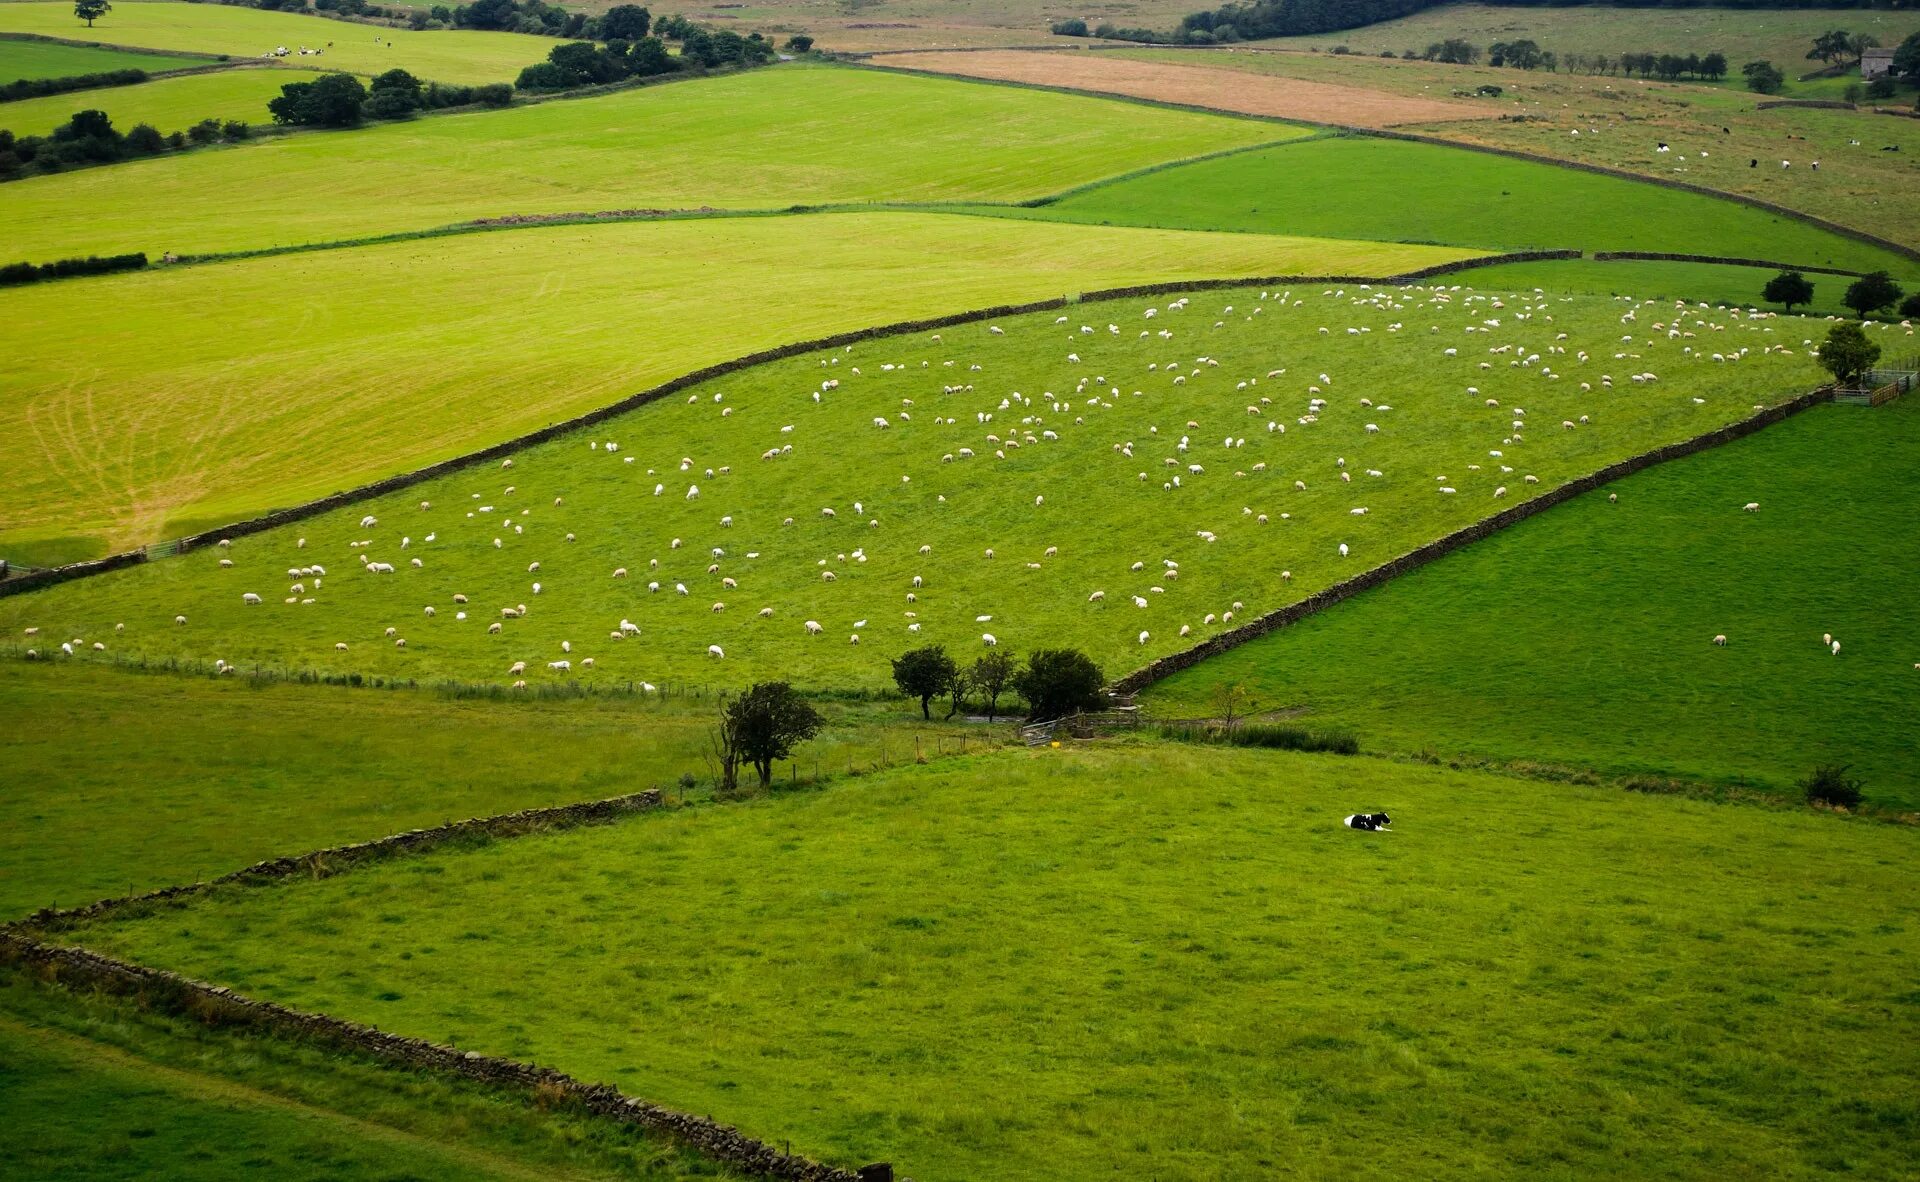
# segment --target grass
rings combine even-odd
[[[0,543],[24,562],[44,539],[94,538],[99,551],[218,525],[474,449],[606,404],[665,379],[756,350],[872,325],[1096,288],[1169,279],[1299,273],[1387,274],[1468,255],[1462,251],[1247,236],[1081,228],[930,214],[871,213],[525,228],[12,289],[0,296],[18,362],[0,377],[0,410],[24,428],[0,434],[0,461],[18,474],[0,508]],[[89,313],[104,300],[115,309],[107,334]]]
[[[1672,1177],[1900,1175],[1913,1170],[1920,1016],[1912,986],[1911,829],[1370,760],[1165,744],[1023,751],[886,774],[836,788],[393,863],[316,882],[238,891],[77,929],[65,938],[290,1004],[553,1065],[848,1165],[883,1158],[916,1177],[1213,1179],[1297,1172],[1336,1177],[1631,1173]],[[1341,829],[1343,814],[1375,808],[1394,816],[1392,835]],[[1355,1138],[1356,1119],[1394,1134]]]
[[[934,641],[975,653],[990,632],[1006,650],[1064,645],[1086,649],[1113,676],[1362,571],[1529,495],[1616,460],[1723,424],[1819,380],[1800,343],[1822,324],[1698,309],[1678,340],[1655,328],[1668,311],[1593,298],[1317,286],[1289,294],[1242,289],[1199,294],[1184,311],[1140,298],[977,324],[756,367],[513,456],[513,468],[480,467],[251,538],[0,602],[0,634],[50,654],[69,636],[119,652],[507,682],[518,660],[535,682],[560,677],[546,662],[595,658],[594,679],[789,677],[813,685],[886,685],[888,656]],[[492,636],[485,627],[519,602],[533,609]],[[624,617],[642,632],[615,645],[607,637]],[[320,563],[323,587],[284,572]],[[393,578],[364,573],[362,560],[396,564]],[[1736,365],[1708,361],[1708,351],[1750,353]],[[1332,401],[1309,418],[1317,387]]]
[[[0,971],[0,1054],[7,1066],[0,1108],[10,1133],[0,1145],[0,1164],[10,1175],[48,1181],[163,1178],[213,1181],[266,1174],[289,1179],[367,1178],[640,1179],[649,1182],[735,1175],[639,1133],[527,1105],[521,1097],[423,1073],[404,1071],[327,1050],[141,1010],[126,1002],[38,985],[11,971]]]
[[[1163,50],[1124,50],[1119,56],[1371,88],[1406,97],[1448,98],[1487,84],[1503,88],[1499,99],[1473,98],[1501,118],[1432,123],[1406,130],[1690,183],[1767,201],[1911,245],[1920,244],[1909,204],[1898,197],[1912,182],[1912,153],[1920,150],[1920,123],[1863,112],[1796,109],[1757,110],[1758,96],[1697,85],[1676,85],[1613,77],[1386,60],[1377,57],[1261,51],[1242,48],[1203,53]],[[1818,14],[1821,20],[1880,14]],[[1232,94],[1223,92],[1220,104],[1232,107]],[[1789,170],[1777,167],[1783,157],[1795,163]]]
[[[541,61],[558,41],[546,37],[472,30],[421,31],[325,19],[316,16],[206,3],[123,1],[89,27],[74,17],[72,4],[61,2],[11,2],[0,4],[0,32],[25,33],[139,49],[231,55],[234,59],[257,59],[281,46],[321,48],[320,58],[292,55],[274,62],[287,67],[324,67],[368,76],[401,67],[426,80],[468,85],[512,81],[524,66]]]
[[[317,73],[279,70],[233,69],[155,80],[138,85],[66,93],[0,105],[0,124],[18,135],[43,135],[66,123],[78,111],[89,109],[105,110],[117,130],[126,131],[143,122],[154,126],[164,133],[183,131],[203,119],[237,120],[256,125],[271,123],[266,104],[287,84],[319,77]]]
[[[795,204],[876,201],[1022,200],[1172,160],[1305,134],[1296,128],[1070,96],[847,69],[796,65],[575,100],[427,118],[350,132],[301,134],[230,151],[199,153],[15,182],[0,190],[0,207],[20,229],[9,237],[8,257],[35,260],[120,251],[228,252],[424,229],[480,217],[637,208],[782,208]],[[209,11],[261,15],[253,10],[196,6]]]
[[[669,698],[624,696],[502,703],[454,698],[433,690],[316,687],[108,669],[62,670],[0,661],[0,713],[11,789],[0,802],[0,918],[216,876],[265,859],[440,824],[446,820],[598,799],[659,787],[674,795],[682,773],[710,783],[707,759],[715,690],[740,688],[720,678]],[[905,704],[828,703],[828,729],[797,750],[795,776],[813,777],[912,758],[917,740],[929,757],[939,752],[961,724],[907,722]],[[997,743],[1002,734],[971,728],[972,742]]]
[[[1304,709],[1303,724],[1352,730],[1368,749],[1413,750],[1746,782],[1785,793],[1818,762],[1851,763],[1877,804],[1920,808],[1920,713],[1916,712],[1920,631],[1904,605],[1920,569],[1907,524],[1920,509],[1920,491],[1907,476],[1920,454],[1920,404],[1909,398],[1875,410],[1822,407],[1739,443],[1637,475],[1617,485],[1618,504],[1592,493],[1354,600],[1178,675],[1148,693],[1151,710],[1180,714],[1206,706],[1216,686],[1237,681],[1265,706]],[[1837,658],[1821,645],[1827,632],[1843,641]]]
[[[1801,85],[1792,80],[1825,64],[1805,58],[1816,36],[1835,28],[1876,36],[1882,45],[1895,46],[1920,28],[1920,17],[1901,11],[1786,9],[1633,9],[1629,14],[1601,5],[1521,9],[1473,4],[1449,4],[1397,20],[1335,33],[1272,39],[1256,43],[1263,47],[1298,49],[1350,46],[1356,56],[1375,56],[1384,51],[1424,50],[1431,43],[1459,36],[1484,49],[1495,42],[1528,39],[1555,53],[1603,54],[1617,58],[1621,53],[1643,52],[1679,54],[1723,52],[1732,67],[1728,88],[1739,89],[1745,84],[1739,69],[1746,61],[1770,60],[1789,76],[1788,97]]]
[[[1527,290],[1538,288],[1554,294],[1580,293],[1672,299],[1719,304],[1771,307],[1760,300],[1765,284],[1778,273],[1775,269],[1680,262],[1637,260],[1598,261],[1589,259],[1496,264],[1470,271],[1471,280],[1482,287]],[[1807,278],[1814,286],[1814,303],[1801,311],[1811,315],[1834,315],[1852,318],[1856,315],[1843,306],[1840,298],[1853,280],[1847,276],[1808,274]],[[1886,345],[1892,356],[1911,346],[1903,341]],[[1911,291],[1915,276],[1902,276]]]
[[[1788,218],[1698,194],[1675,191],[1615,178],[1432,145],[1363,138],[1333,137],[1221,157],[1077,192],[1030,215],[1111,224],[1310,234],[1514,249],[1648,250],[1764,259],[1865,270],[1920,271],[1901,256]]]
[[[0,83],[23,79],[45,79],[69,77],[127,69],[140,69],[152,73],[206,65],[205,59],[181,57],[27,40],[0,38]],[[0,106],[0,119],[11,108]]]

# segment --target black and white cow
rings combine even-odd
[[[1354,829],[1368,831],[1379,831],[1389,828],[1391,824],[1390,817],[1383,812],[1381,813],[1352,815],[1345,818],[1343,824],[1347,827]]]

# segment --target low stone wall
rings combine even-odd
[[[314,878],[328,876],[365,862],[408,853],[420,853],[445,842],[469,836],[507,837],[609,822],[630,814],[662,807],[662,795],[658,788],[621,796],[450,822],[440,826],[263,861],[210,880],[100,900],[75,908],[46,908],[5,927],[11,929],[52,929],[103,917],[130,906],[186,898],[229,884],[261,884],[296,876]]]
[[[1781,108],[1835,109],[1852,111],[1859,109],[1855,103],[1833,100],[1789,99],[1791,100],[1776,100],[1757,104],[1756,109],[1762,111]],[[1826,72],[1820,71],[1807,77],[1813,77]]]
[[[1597,261],[1645,260],[1658,261],[1676,261],[1752,267],[1809,273],[1838,275],[1857,278],[1865,274],[1857,271],[1837,268],[1801,265],[1768,260],[1662,252],[1624,251],[1594,252],[1592,258]]]
[[[178,540],[172,552],[190,550],[227,538],[249,535],[308,518],[505,456],[570,432],[586,428],[714,378],[786,358],[863,341],[935,330],[1005,316],[1065,308],[1070,301],[1064,296],[854,330],[764,350],[693,371],[613,403],[477,451]],[[1579,251],[1547,251],[1484,256],[1388,276],[1276,276],[1193,280],[1082,292],[1080,302],[1246,286],[1314,283],[1401,284],[1491,264],[1547,258],[1579,257]],[[146,548],[30,573],[0,582],[0,598],[147,562]]]
[[[1430,542],[1394,559],[1185,650],[1165,656],[1113,682],[1111,693],[1134,693],[1169,676],[1323,610],[1364,591],[1377,587],[1458,549],[1601,486],[1650,467],[1740,439],[1830,399],[1831,391],[1823,387],[1718,429],[1625,459]]]
[[[858,1182],[859,1174],[784,1152],[709,1118],[675,1111],[624,1094],[611,1085],[586,1083],[551,1068],[385,1032],[361,1024],[253,999],[171,972],[122,961],[80,948],[45,943],[17,930],[0,930],[0,960],[70,987],[92,988],[192,1012],[203,1019],[253,1027],[275,1035],[322,1042],[411,1067],[436,1071],[549,1098],[558,1095],[594,1115],[637,1125],[666,1135],[727,1164],[761,1176],[798,1182]]]

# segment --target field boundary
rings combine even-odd
[[[666,1108],[626,1095],[610,1084],[588,1084],[553,1068],[390,1033],[352,1021],[255,999],[172,972],[124,961],[78,947],[47,944],[11,927],[0,930],[0,961],[37,970],[41,977],[69,988],[84,986],[193,1014],[202,1020],[242,1024],[298,1039],[319,1039],[389,1061],[551,1097],[557,1093],[590,1114],[634,1124],[659,1132],[727,1164],[764,1176],[798,1182],[860,1182],[860,1174],[783,1151],[712,1119]]]
[[[1194,104],[1176,104],[1114,92],[1044,84],[980,78],[929,70],[867,64],[861,61],[848,63],[856,67],[1082,95],[1189,111],[1324,128],[1360,135],[1460,149],[1644,183],[1731,201],[1820,228],[1895,253],[1909,261],[1920,263],[1920,249],[1861,230],[1754,197],[1685,182],[1576,161],[1564,160],[1523,151],[1420,133],[1324,122],[1306,119],[1256,115]],[[1097,52],[1133,46],[1104,46],[1100,47],[1050,47],[1043,49],[1012,48],[1013,52]],[[934,53],[959,51],[924,50],[915,52]]]
[[[1856,277],[1864,276],[1862,272],[1839,268],[1798,265],[1769,260],[1663,252],[1623,251],[1603,251],[1592,253],[1590,257],[1596,261],[1673,261],[1749,267]]]
[[[222,540],[262,532],[493,460],[631,411],[714,378],[794,356],[853,343],[950,327],[999,317],[1061,309],[1073,304],[1250,286],[1323,283],[1403,285],[1490,265],[1583,257],[1577,250],[1515,252],[1472,257],[1387,276],[1257,276],[1172,281],[1082,292],[1076,297],[1060,296],[854,330],[774,347],[703,367],[611,403],[490,446],[346,490],[196,534],[100,558],[21,574],[0,582],[0,598],[146,563],[152,551],[166,557]]]
[[[1114,681],[1110,688],[1113,693],[1134,693],[1167,677],[1384,584],[1470,544],[1612,482],[1667,461],[1686,457],[1751,435],[1831,398],[1831,387],[1820,387],[1711,431],[1621,460],[1420,546],[1393,559],[1191,647],[1156,660]]]

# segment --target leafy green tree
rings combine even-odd
[[[1815,288],[1799,271],[1783,271],[1767,282],[1762,292],[1764,300],[1782,304],[1790,314],[1795,305],[1810,304]]]
[[[1037,650],[1030,655],[1026,666],[1013,678],[1013,687],[1029,704],[1031,720],[1039,721],[1060,718],[1082,711],[1099,709],[1105,703],[1104,680],[1101,670],[1087,655],[1076,649]]]
[[[1050,32],[1057,36],[1076,37],[1083,38],[1089,35],[1088,25],[1085,20],[1077,18],[1068,18],[1055,23],[1051,26]]]
[[[1820,349],[1819,363],[1843,386],[1857,385],[1877,362],[1881,353],[1881,347],[1868,339],[1859,324],[1852,322],[1841,322],[1832,326]]]
[[[770,785],[773,762],[788,758],[793,747],[817,734],[826,721],[808,701],[785,682],[755,683],[744,695],[723,703],[720,742],[728,767],[727,787],[731,787],[731,768],[747,762],[758,772],[762,788]]]
[[[1890,72],[1916,82],[1920,82],[1920,32],[1916,32],[1905,39],[1896,49],[1890,65]]]
[[[166,150],[168,140],[151,124],[141,123],[132,128],[125,137],[125,146],[131,152],[138,155],[154,155]]]
[[[628,51],[626,58],[626,67],[636,76],[652,76],[674,72],[679,66],[667,50],[664,42],[659,37],[649,36],[635,41]]]
[[[812,50],[814,39],[810,36],[802,34],[797,34],[790,37],[785,44],[784,49],[794,53],[806,53]],[[1081,26],[1084,31],[1084,21],[1081,22]],[[1076,35],[1084,36],[1085,32]]]
[[[930,719],[930,701],[947,690],[958,671],[956,664],[942,646],[936,645],[909,651],[891,662],[893,675],[896,685],[903,693],[920,700],[924,718]]]
[[[1889,73],[1875,78],[1864,87],[1864,97],[1879,100],[1893,98],[1897,93],[1897,84],[1893,76]]]
[[[1016,663],[1012,655],[997,648],[977,659],[967,677],[970,686],[977,692],[985,696],[989,722],[993,720],[997,712],[997,701],[1010,686],[1016,672]]]
[[[1903,294],[1901,287],[1884,271],[1877,271],[1860,278],[1848,287],[1842,298],[1842,303],[1864,318],[1880,309],[1890,307],[1900,300]]]
[[[1765,95],[1779,94],[1784,85],[1785,78],[1783,73],[1769,61],[1748,62],[1743,68],[1748,90]]]
[[[551,62],[541,62],[524,68],[514,83],[515,88],[525,91],[554,90],[569,89],[579,84],[577,76]]]
[[[949,699],[949,708],[944,719],[950,720],[964,709],[966,696],[972,685],[970,675],[964,671],[956,671],[954,675],[950,678],[945,690]]]
[[[651,15],[647,8],[632,4],[621,4],[609,9],[599,20],[599,37],[604,40],[622,39],[631,42],[646,37],[650,31]]]
[[[106,0],[76,0],[74,10],[76,17],[85,21],[88,27],[92,28],[95,20],[104,15],[111,10],[111,4]]]
[[[366,106],[366,112],[374,118],[385,119],[402,118],[422,108],[424,104],[422,83],[406,70],[396,68],[373,78]]]
[[[246,122],[236,120],[226,122],[222,127],[222,137],[229,142],[237,142],[247,140],[251,135],[251,128]]]
[[[1725,55],[1719,52],[1712,52],[1702,57],[1699,70],[1700,75],[1708,79],[1715,80],[1725,77],[1728,71],[1728,63]]]
[[[1909,319],[1920,318],[1920,290],[1907,296],[1900,306],[1899,311],[1902,316]]]
[[[269,102],[268,108],[276,123],[293,126],[346,127],[359,125],[368,93],[358,78],[346,73],[329,73],[311,82],[290,83],[283,86],[281,95]]]
[[[221,123],[216,119],[209,118],[200,121],[189,128],[187,133],[189,138],[196,144],[201,145],[212,143],[219,139],[221,130]]]
[[[1810,60],[1818,60],[1830,65],[1834,60],[1847,56],[1851,51],[1852,37],[1846,30],[1828,30],[1814,39],[1813,47],[1805,56]]]

